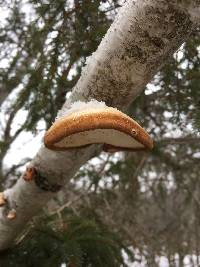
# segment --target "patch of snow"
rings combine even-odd
[[[94,99],[93,99],[88,102],[78,101],[77,101],[72,104],[70,108],[64,106],[58,113],[58,115],[56,119],[63,117],[67,115],[67,116],[75,112],[83,110],[92,109],[106,108],[106,104],[104,102],[100,102]]]

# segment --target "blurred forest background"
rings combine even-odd
[[[189,39],[161,70],[128,110],[129,114],[134,118],[148,131],[156,143],[153,152],[124,153],[108,154],[104,153],[88,162],[77,174],[71,182],[26,228],[17,241],[17,246],[0,257],[0,266],[31,267],[56,266],[79,267],[160,266],[163,256],[169,267],[200,266],[200,222],[200,133],[200,33],[196,30]],[[20,136],[24,132],[37,136],[42,128],[37,126],[43,124],[43,131],[51,125],[57,113],[79,78],[87,57],[95,51],[117,13],[122,1],[114,0],[61,0],[57,1],[45,0],[41,1],[29,0],[5,0],[0,2],[0,8],[6,15],[0,26],[0,107],[1,111],[0,132],[0,186],[2,190],[13,185],[26,164],[31,159],[22,158],[19,163],[7,168],[4,159]],[[20,120],[19,114],[23,111],[27,115]]]

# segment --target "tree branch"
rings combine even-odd
[[[186,145],[190,145],[188,144],[193,145],[193,144],[197,145],[200,145],[200,139],[199,137],[185,136],[187,137],[171,138],[166,138],[157,142],[157,145],[161,146],[172,145],[179,145],[181,144]]]

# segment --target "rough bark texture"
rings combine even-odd
[[[138,0],[136,3],[132,0],[128,0],[121,9],[118,16],[101,43],[98,49],[87,61],[87,65],[84,69],[81,77],[63,108],[68,109],[73,102],[81,100],[86,102],[93,98],[104,102],[109,106],[113,106],[125,110],[128,106],[142,91],[147,84],[166,61],[186,39],[189,34],[194,28],[198,22],[200,2],[197,1]],[[38,171],[33,180],[26,181],[21,177],[14,187],[4,192],[7,199],[6,205],[0,208],[0,250],[5,249],[12,245],[14,239],[24,226],[45,204],[56,192],[55,192],[67,182],[86,161],[99,151],[101,146],[94,146],[95,145],[86,148],[74,150],[67,152],[54,152],[42,147],[31,163],[31,165]],[[16,218],[9,221],[6,215],[10,209],[16,210]]]

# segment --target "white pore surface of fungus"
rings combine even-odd
[[[105,103],[103,102],[98,101],[94,99],[91,100],[87,102],[77,101],[73,103],[72,104],[70,107],[63,107],[62,110],[59,111],[56,120],[60,118],[65,116],[69,116],[71,114],[75,112],[88,110],[89,109],[94,109],[105,108],[107,107]]]

